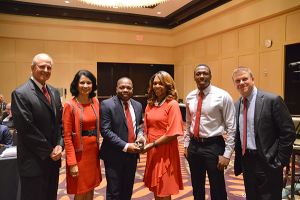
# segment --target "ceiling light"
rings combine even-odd
[[[157,14],[161,14],[161,12],[157,12]]]
[[[99,6],[106,7],[110,7],[115,8],[113,7],[124,8],[136,8],[147,7],[155,5],[168,1],[169,0],[77,0],[84,3]]]
[[[69,1],[65,1],[65,3],[69,3]]]

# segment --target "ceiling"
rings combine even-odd
[[[21,0],[17,1],[11,0],[0,0],[0,13],[42,17],[91,21],[132,25],[153,27],[171,29],[192,19],[232,0],[170,0],[164,3],[159,4],[159,5],[147,8],[129,8],[125,9],[115,8],[108,8],[85,4],[77,0],[67,0],[70,2],[65,4],[65,0]]]

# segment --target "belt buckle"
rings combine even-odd
[[[88,130],[89,135],[88,133],[89,138],[90,137],[93,136],[94,130]]]
[[[204,142],[204,138],[199,138],[199,142]]]

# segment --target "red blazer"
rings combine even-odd
[[[75,99],[76,98],[72,98],[69,102],[65,103],[63,111],[63,122],[64,138],[66,155],[67,162],[69,166],[72,165],[77,164],[76,156],[75,153],[78,152],[82,151],[83,146],[82,141],[81,126],[82,128],[81,120],[83,109],[82,111],[83,108],[79,106]],[[98,121],[97,131],[98,133],[97,138],[98,144],[99,146],[100,128],[99,106],[99,102],[96,98],[92,98],[93,103],[92,104],[96,112],[96,114]]]

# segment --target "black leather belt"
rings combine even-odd
[[[82,131],[82,136],[96,136],[97,134],[97,129],[92,130]]]
[[[247,149],[246,148],[245,153],[254,154],[252,155],[258,154],[258,151],[256,150]]]
[[[221,137],[223,136],[218,136],[206,138],[202,138],[196,137],[193,133],[192,138],[198,142],[202,143],[205,142],[210,142],[216,140],[220,137]]]

